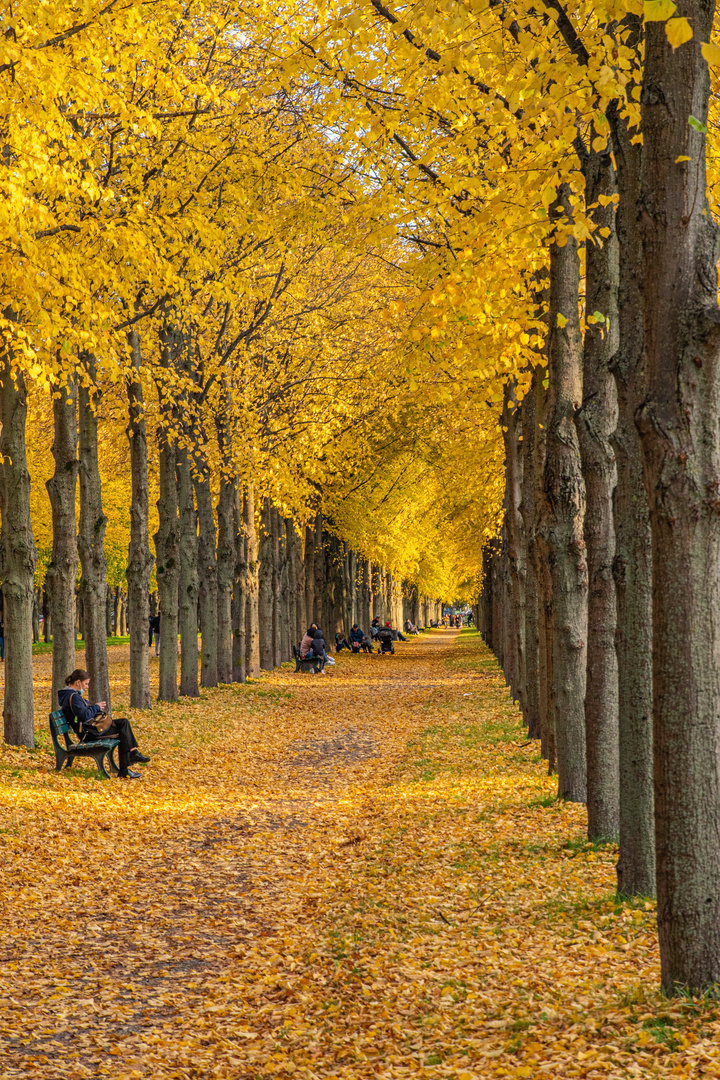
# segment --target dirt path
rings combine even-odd
[[[218,688],[193,701],[155,708],[137,722],[154,761],[137,784],[98,781],[90,768],[56,776],[45,752],[3,751],[0,757],[0,856],[3,866],[2,998],[0,1002],[0,1077],[263,1080],[267,1077],[415,1078],[602,1077],[718,1075],[718,1025],[705,1015],[689,1043],[684,1008],[659,999],[652,903],[618,904],[613,897],[615,850],[584,844],[582,808],[556,803],[535,746],[528,744],[496,666],[477,636],[439,631],[400,646],[394,658],[340,656],[332,675],[311,678],[286,669],[245,687]],[[126,691],[120,649],[114,663],[118,703]]]

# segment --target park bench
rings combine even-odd
[[[73,766],[75,757],[94,757],[99,774],[109,779],[111,773],[106,769],[105,760],[107,756],[112,772],[117,773],[118,767],[114,757],[114,752],[119,743],[119,739],[105,738],[85,743],[73,743],[70,738],[68,723],[62,710],[56,710],[49,714],[50,729],[56,760],[56,771],[60,771],[65,764],[69,768]],[[61,746],[60,737],[64,739],[65,747]]]
[[[300,650],[298,646],[293,646],[292,650],[296,665],[295,672],[312,671],[316,673],[324,668],[324,658],[311,655],[303,658],[300,654]]]

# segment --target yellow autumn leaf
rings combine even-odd
[[[557,317],[557,327],[563,328],[568,324],[568,320],[565,316],[558,312]]]
[[[703,56],[710,66],[720,66],[720,45],[711,42],[709,43],[702,43],[701,48],[702,54]]]
[[[672,18],[666,24],[666,36],[673,49],[677,48],[693,38],[693,31],[689,21],[685,18]]]
[[[674,13],[677,5],[671,0],[645,0],[643,7],[643,17],[645,22],[658,21],[665,21],[671,17]]]

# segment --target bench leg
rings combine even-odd
[[[61,771],[63,767],[68,759],[68,754],[64,753],[63,751],[56,748],[55,751],[55,756],[56,762],[55,771]]]
[[[103,749],[94,753],[93,756],[99,773],[105,778],[110,778],[110,775],[106,769],[104,761],[107,751]]]

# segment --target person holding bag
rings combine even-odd
[[[83,696],[89,686],[90,678],[87,672],[81,669],[75,669],[65,680],[66,686],[58,692],[59,705],[68,723],[78,737],[81,743],[89,742],[106,737],[119,739],[119,779],[137,779],[142,775],[129,769],[130,763],[148,762],[150,758],[141,753],[128,718],[109,719],[105,712],[106,702],[91,704],[85,701]]]

